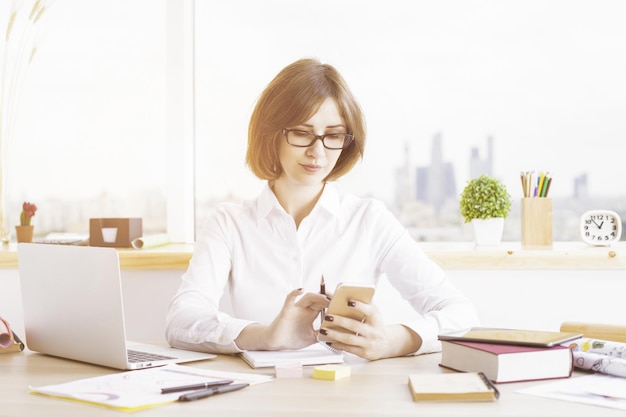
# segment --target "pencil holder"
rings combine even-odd
[[[522,199],[521,211],[522,241],[522,247],[528,249],[551,249],[553,241],[552,202],[552,198],[530,197],[526,197]]]

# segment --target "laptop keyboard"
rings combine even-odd
[[[130,363],[148,362],[153,361],[162,360],[175,359],[176,358],[168,356],[152,353],[139,351],[127,349],[128,357]]]

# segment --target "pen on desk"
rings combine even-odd
[[[218,380],[215,381],[179,386],[164,388],[161,389],[161,394],[166,394],[185,391],[196,390],[208,388],[216,386],[230,384],[234,381],[230,380]]]
[[[250,384],[246,383],[242,383],[238,384],[234,384],[222,385],[206,389],[197,390],[190,393],[184,394],[179,397],[177,401],[192,401],[201,399],[209,397],[214,395],[233,391],[241,389],[246,387]]]
[[[321,277],[320,288],[320,294],[324,295],[326,294],[325,289],[325,282],[323,274]],[[322,309],[320,313],[320,327],[323,325],[325,313],[325,309]]]

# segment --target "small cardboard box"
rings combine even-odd
[[[134,239],[142,236],[142,218],[92,218],[90,221],[89,246],[114,247],[120,248],[131,247]]]

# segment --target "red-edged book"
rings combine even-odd
[[[442,349],[441,366],[458,371],[469,372],[482,372],[491,380],[496,383],[513,382],[570,377],[573,370],[573,358],[571,350],[566,346],[542,347],[522,346],[522,345],[451,341],[442,340]]]

